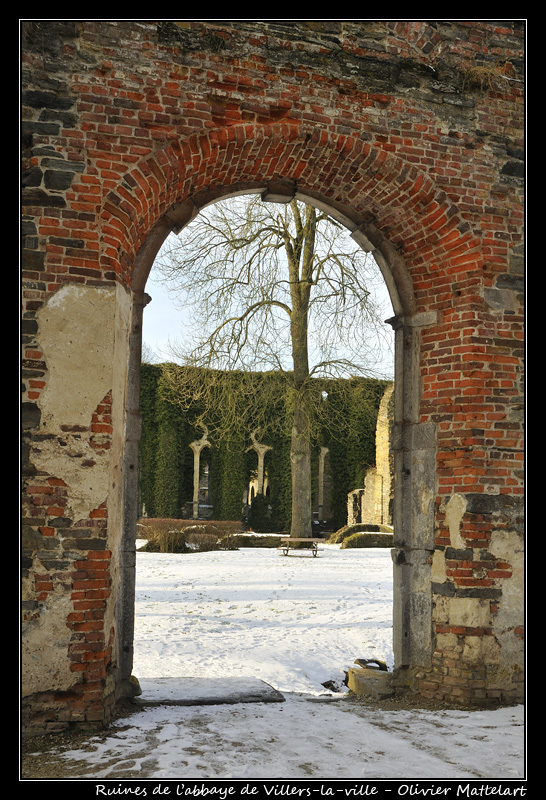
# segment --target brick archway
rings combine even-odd
[[[395,278],[390,287],[396,312],[414,313],[413,287],[404,272],[402,261],[391,255],[394,250],[404,250],[406,260],[410,257],[426,280],[432,270],[440,270],[438,275],[468,271],[468,263],[476,262],[476,268],[484,257],[479,238],[474,236],[464,214],[442,188],[438,189],[427,173],[401,156],[345,135],[333,135],[288,124],[236,125],[172,144],[142,160],[121,178],[121,184],[109,192],[101,213],[102,238],[105,244],[102,260],[104,271],[113,270],[124,283],[142,290],[146,269],[133,265],[142,245],[153,248],[168,231],[180,229],[209,203],[236,193],[268,191],[288,197],[296,193],[308,203],[324,204],[368,245],[379,251],[385,247],[390,265],[385,278]]]
[[[481,250],[458,211],[423,172],[404,163],[401,158],[342,138],[305,134],[289,125],[232,128],[194,139],[186,148],[177,144],[161,152],[160,158],[148,158],[124,176],[122,191],[110,193],[103,217],[112,214],[107,223],[112,228],[114,220],[125,223],[118,227],[135,238],[116,244],[116,253],[129,246],[140,247],[134,259],[128,255],[125,263],[134,265],[131,276],[134,298],[128,398],[128,436],[129,470],[126,475],[125,522],[128,553],[134,539],[137,487],[138,430],[129,421],[138,420],[140,347],[145,282],[159,248],[168,234],[181,229],[206,205],[235,194],[260,192],[266,201],[282,202],[291,196],[324,208],[343,222],[365,249],[372,251],[381,267],[397,313],[392,322],[396,332],[395,381],[395,499],[394,504],[395,548],[394,644],[396,668],[400,674],[411,668],[430,668],[432,645],[432,592],[422,588],[430,585],[431,560],[434,552],[434,503],[436,495],[436,424],[422,419],[418,412],[422,401],[421,370],[423,333],[436,327],[439,316],[434,305],[420,302],[413,289],[414,282],[395,242],[403,241],[412,258],[412,275],[429,274],[431,260],[448,276],[462,270],[469,281],[470,267],[481,283]],[[125,574],[124,626],[120,629],[120,652],[126,654],[122,674],[129,680],[132,664],[134,561],[129,557]],[[142,222],[149,220],[148,237],[143,241]],[[130,228],[128,220],[139,221]]]
[[[32,728],[54,729],[73,722],[108,721],[114,699],[125,691],[132,658],[133,499],[139,439],[138,384],[141,316],[148,273],[162,241],[210,203],[234,193],[264,192],[274,199],[293,195],[325,208],[344,223],[362,246],[374,252],[392,297],[396,335],[395,516],[395,657],[400,681],[423,693],[466,702],[522,698],[522,474],[521,145],[522,141],[521,32],[515,23],[503,30],[493,21],[426,22],[374,22],[372,47],[366,21],[335,22],[336,32],[298,22],[289,34],[271,22],[60,21],[49,26],[30,22],[24,58],[24,243],[23,264],[25,488],[24,566],[25,719]],[[489,82],[468,85],[468,66],[478,53],[512,68],[487,73]]]

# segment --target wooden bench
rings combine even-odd
[[[326,541],[325,539],[310,538],[302,537],[304,538],[287,537],[280,537],[283,543],[278,549],[283,551],[283,554],[287,557],[289,550],[298,550],[305,552],[306,548],[293,547],[293,543],[298,543],[303,542],[312,544],[309,550],[315,558],[318,553],[318,543],[322,543]]]

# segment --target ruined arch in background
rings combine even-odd
[[[323,209],[345,225],[362,248],[372,252],[383,273],[395,312],[392,322],[395,332],[395,495],[393,513],[395,534],[394,647],[396,669],[429,666],[432,643],[432,597],[430,589],[430,563],[434,548],[434,501],[436,494],[436,450],[435,423],[421,421],[421,331],[435,324],[437,317],[435,310],[419,311],[411,278],[394,241],[417,242],[429,255],[445,261],[450,252],[475,254],[479,249],[443,193],[436,192],[431,181],[417,169],[408,167],[399,159],[334,137],[302,135],[288,126],[245,127],[242,131],[231,129],[195,140],[192,146],[170,148],[157,159],[148,159],[125,177],[124,186],[133,186],[133,192],[111,193],[108,205],[109,227],[126,218],[150,219],[150,229],[146,239],[141,225],[132,227],[136,252],[130,283],[133,299],[127,395],[127,464],[124,509],[124,596],[120,648],[123,679],[130,678],[132,662],[134,575],[133,535],[136,526],[139,422],[139,380],[142,315],[146,302],[145,285],[155,257],[168,234],[182,230],[205,206],[230,196],[260,192],[265,202],[287,202],[293,197]],[[273,164],[269,181],[262,164]],[[189,160],[191,179],[186,178]],[[254,174],[266,174],[257,181]],[[216,184],[219,175],[225,183]]]

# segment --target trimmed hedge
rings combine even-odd
[[[386,525],[369,523],[354,523],[354,524],[344,526],[332,534],[329,538],[329,542],[335,544],[340,544],[348,537],[356,533],[392,533],[392,528]]]
[[[236,535],[241,531],[241,525],[235,522],[213,521],[199,522],[176,519],[151,519],[145,518],[138,521],[137,532],[138,537],[147,540],[147,544],[140,548],[140,552],[184,553],[203,552],[214,550],[221,550],[238,549],[238,543]]]
[[[249,532],[245,534],[237,534],[232,537],[238,548],[278,548],[281,544],[281,534],[255,535]]]
[[[200,552],[215,550],[235,550],[254,547],[267,548],[276,548],[280,546],[282,532],[269,535],[244,531],[240,523],[233,521],[205,521],[197,523],[193,520],[140,518],[137,525],[138,538],[147,540],[147,544],[140,548],[139,552],[185,553]]]
[[[393,533],[369,532],[357,532],[346,537],[342,542],[341,549],[354,548],[368,548],[393,547]]]

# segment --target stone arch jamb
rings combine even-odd
[[[173,229],[172,223],[166,214],[156,225],[144,243],[135,259],[133,284],[129,291],[131,297],[127,343],[127,381],[125,389],[125,425],[122,470],[121,528],[122,532],[119,562],[118,613],[118,656],[119,670],[117,696],[134,694],[130,680],[132,673],[134,650],[134,620],[136,561],[136,537],[138,510],[139,472],[139,449],[141,434],[140,395],[140,376],[142,353],[142,330],[144,309],[151,299],[144,291],[145,283],[161,244]]]
[[[356,242],[375,257],[388,287],[395,315],[390,321],[395,331],[395,420],[393,441],[395,472],[393,519],[395,534],[393,557],[394,583],[394,623],[393,640],[396,672],[400,674],[412,667],[422,667],[430,664],[432,644],[432,601],[430,575],[430,557],[433,551],[435,479],[435,432],[433,423],[419,423],[419,400],[420,337],[422,329],[435,321],[435,312],[416,314],[411,281],[401,256],[370,220],[355,220],[315,196],[298,190],[294,181],[281,181],[265,185],[248,184],[204,192],[170,208],[156,223],[137,254],[134,264],[132,287],[132,314],[128,346],[129,356],[126,404],[126,436],[122,508],[123,530],[120,564],[119,654],[121,689],[118,694],[131,693],[130,680],[133,661],[135,574],[135,542],[138,490],[138,450],[140,438],[140,373],[143,311],[151,298],[145,292],[146,281],[162,243],[171,232],[179,233],[206,205],[230,196],[260,192],[264,201],[287,202],[293,197],[327,211],[346,226]]]
[[[390,321],[395,333],[395,356],[394,421],[391,445],[394,457],[394,489],[393,512],[394,546],[392,551],[394,584],[393,589],[393,646],[396,679],[403,685],[406,681],[406,675],[419,668],[430,668],[433,645],[433,608],[431,578],[431,558],[434,552],[434,502],[436,494],[436,424],[420,421],[421,381],[421,331],[437,323],[437,311],[417,313],[415,305],[411,280],[401,255],[373,224],[368,222],[352,233],[365,249],[371,250],[381,270],[391,298],[395,315]]]

